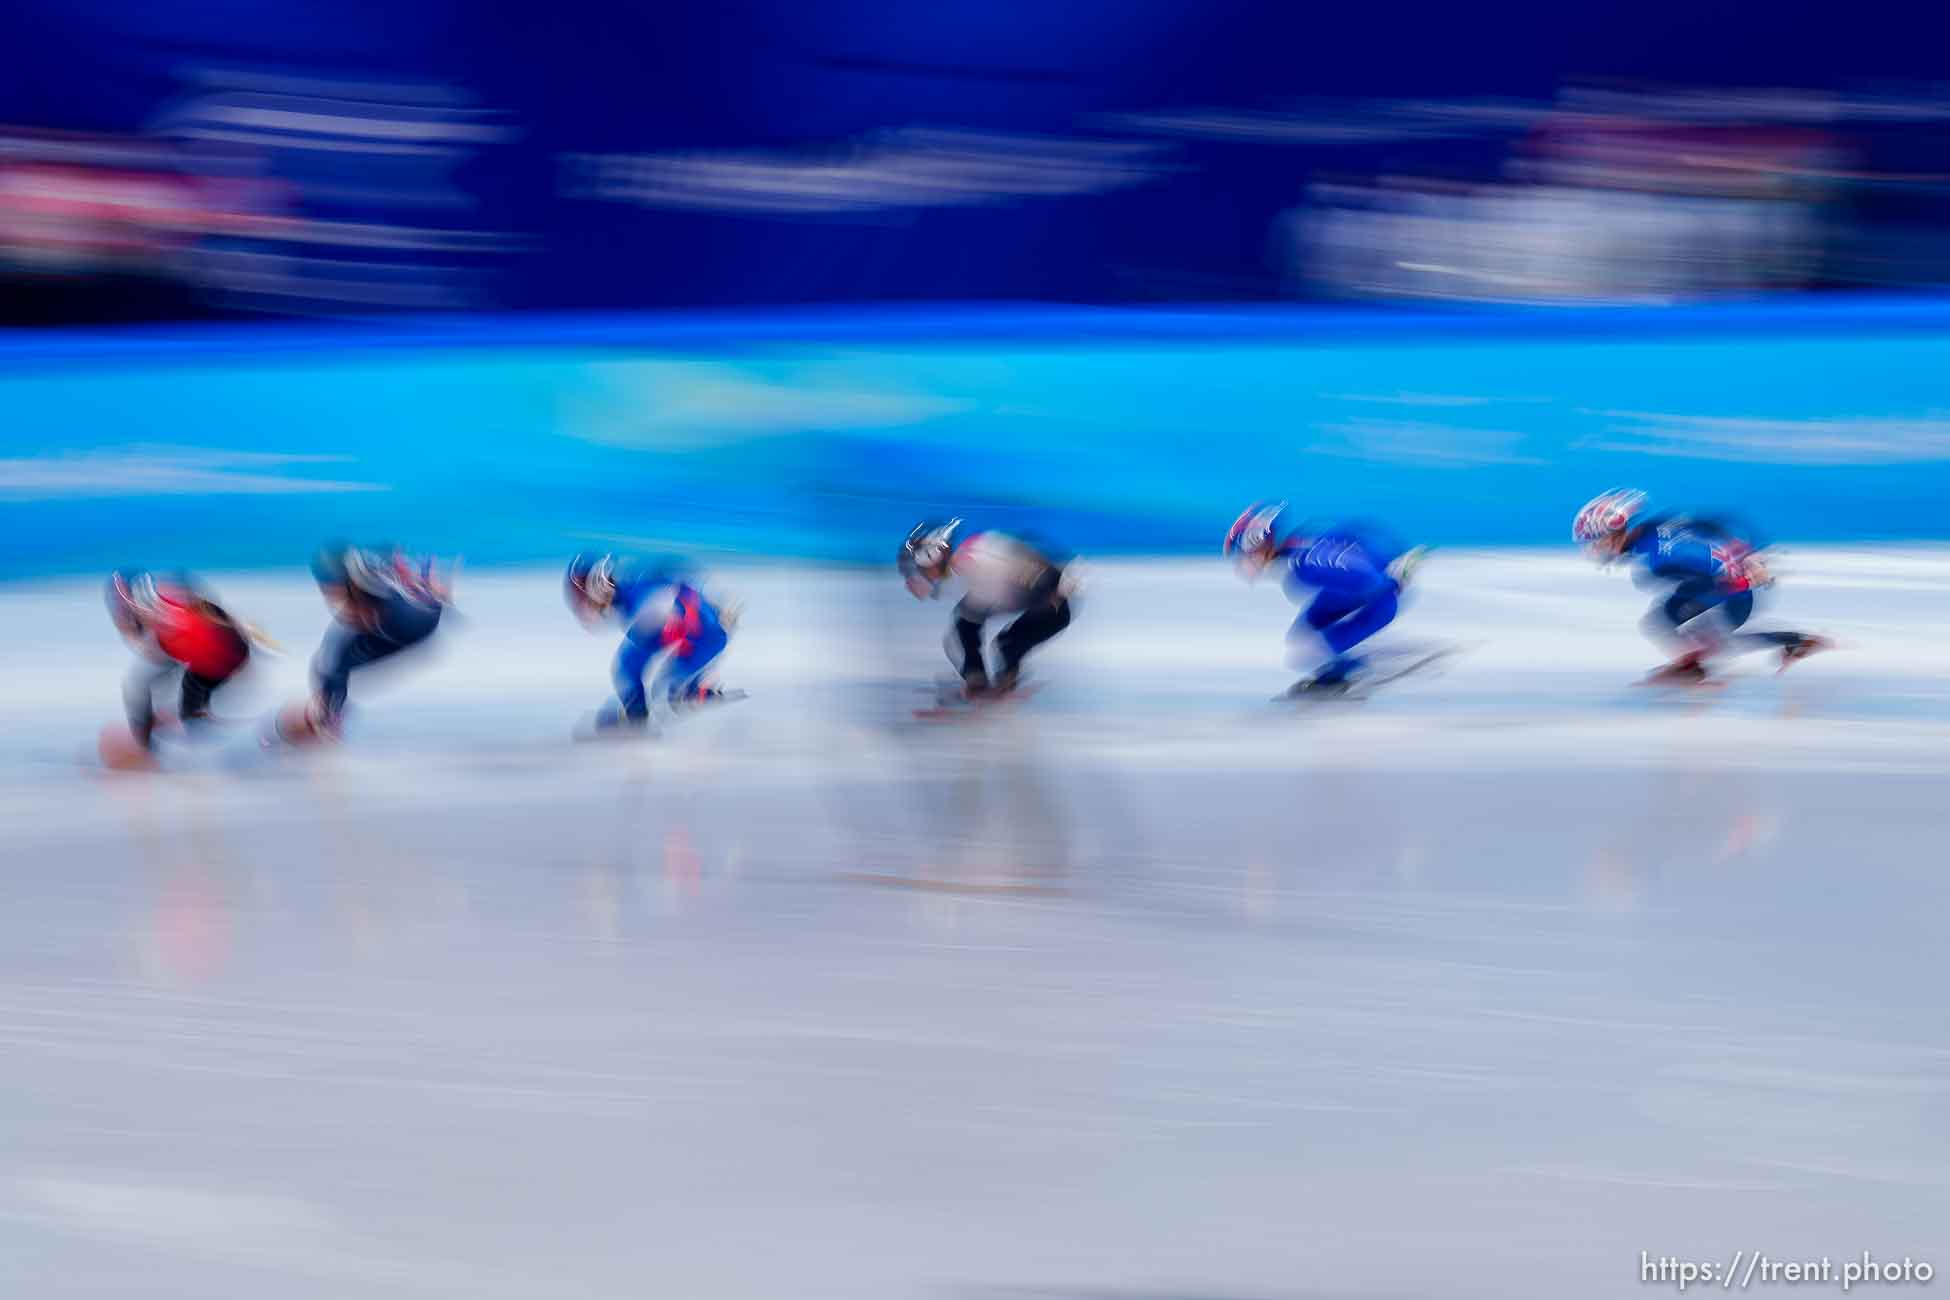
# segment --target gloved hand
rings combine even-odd
[[[1386,567],[1386,573],[1401,588],[1405,589],[1428,551],[1428,546],[1417,545],[1400,555]]]

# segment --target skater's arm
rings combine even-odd
[[[229,620],[237,632],[253,645],[263,649],[278,657],[287,653],[286,648],[267,634],[263,629],[252,623],[233,617]]]

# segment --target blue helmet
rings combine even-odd
[[[310,570],[315,580],[320,586],[349,584],[352,559],[356,554],[357,548],[343,541],[334,541],[319,548],[310,561]]]

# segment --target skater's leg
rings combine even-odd
[[[612,674],[615,698],[599,715],[599,724],[612,725],[620,719],[642,724],[648,717],[648,702],[643,678],[652,660],[663,647],[646,636],[637,636],[633,629],[631,634],[625,636],[613,663]]]
[[[437,605],[428,606],[409,601],[399,601],[385,612],[379,627],[380,634],[390,642],[390,647],[379,657],[383,658],[422,644],[438,629],[444,608]]]
[[[1388,626],[1396,617],[1398,610],[1398,597],[1392,589],[1382,593],[1346,617],[1321,629],[1322,640],[1338,655],[1343,655]]]
[[[320,712],[325,719],[335,718],[342,712],[348,691],[350,674],[358,668],[383,656],[387,652],[388,644],[374,633],[358,631],[344,624],[334,624],[313,660],[314,695]]]
[[[1320,591],[1290,626],[1287,636],[1287,661],[1289,666],[1309,678],[1317,676],[1322,669],[1336,658],[1336,652],[1326,643],[1321,630],[1340,620],[1358,608],[1358,602],[1337,592]]]
[[[1019,675],[1022,661],[1029,651],[1053,638],[1067,627],[1071,620],[1070,601],[1060,596],[1047,603],[1034,606],[1015,619],[997,638],[997,648],[1001,657],[1001,670],[998,683],[1012,685]]]
[[[1392,622],[1398,609],[1399,583],[1374,564],[1361,547],[1347,544],[1335,546],[1314,546],[1304,558],[1298,576],[1301,581],[1317,589],[1319,593],[1304,615],[1332,656],[1341,656]]]
[[[1678,654],[1666,671],[1703,675],[1706,661],[1713,656],[1771,650],[1781,651],[1783,668],[1831,644],[1824,638],[1794,631],[1744,631],[1756,605],[1753,591],[1727,592],[1706,579],[1682,583],[1668,598],[1652,607],[1643,624],[1650,638]]]
[[[170,660],[140,657],[124,679],[123,696],[129,729],[137,744],[146,749],[151,747],[155,722],[154,691],[179,665]]]
[[[1345,680],[1365,665],[1365,659],[1353,653],[1354,648],[1390,624],[1398,613],[1398,596],[1392,588],[1345,618],[1321,630],[1321,638],[1334,655],[1315,676],[1316,684],[1326,685]]]
[[[214,692],[229,680],[229,675],[222,677],[208,677],[187,669],[182,676],[180,696],[180,716],[186,731],[207,722],[210,712],[210,702]]]
[[[707,602],[699,600],[687,620],[687,635],[666,664],[662,675],[670,702],[675,703],[698,694],[712,663],[722,654],[728,643],[728,632],[721,623],[717,610]]]
[[[1361,659],[1350,651],[1390,624],[1398,612],[1397,587],[1390,581],[1351,590],[1322,590],[1294,624],[1288,636],[1293,666],[1310,671],[1312,679],[1323,686],[1342,680],[1363,665]]]
[[[1754,601],[1752,592],[1743,592],[1729,599],[1723,607],[1730,630],[1725,640],[1725,650],[1729,653],[1780,651],[1782,670],[1803,658],[1829,647],[1832,643],[1824,637],[1793,630],[1746,630],[1745,626],[1753,610]]]
[[[1715,612],[1728,601],[1729,594],[1710,579],[1700,578],[1681,582],[1662,600],[1655,603],[1640,624],[1649,639],[1670,652],[1691,655],[1703,655],[1717,649],[1731,629]],[[1751,610],[1751,599],[1748,595],[1747,608]]]
[[[1752,590],[1731,594],[1706,617],[1718,636],[1717,647],[1722,653],[1735,654],[1783,648],[1801,641],[1800,634],[1759,631],[1742,631],[1754,611],[1755,599]]]
[[[968,688],[979,689],[987,686],[986,658],[983,643],[983,619],[972,615],[964,606],[958,606],[944,647],[949,659]]]
[[[1308,633],[1319,634],[1326,628],[1348,616],[1360,607],[1361,601],[1358,596],[1324,590],[1319,592],[1297,619],[1292,634],[1298,636]]]
[[[342,623],[333,625],[313,662],[315,695],[321,714],[320,723],[330,727],[343,711],[351,673],[427,641],[440,622],[440,609],[402,603],[384,612],[376,628],[360,632]]]
[[[1729,592],[1710,578],[1695,578],[1679,583],[1665,599],[1654,604],[1640,624],[1647,637],[1675,656],[1649,679],[1658,682],[1700,682],[1707,678],[1710,659],[1728,652],[1759,647],[1752,634],[1737,633],[1753,613],[1754,600],[1752,591]]]

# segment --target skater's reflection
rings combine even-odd
[[[1643,795],[1619,806],[1584,866],[1584,892],[1589,901],[1608,910],[1630,911],[1669,873],[1719,866],[1767,848],[1779,834],[1782,813],[1769,784],[1740,769],[1706,771],[1674,764],[1631,784]]]
[[[219,978],[228,966],[234,949],[237,914],[232,897],[233,870],[222,830],[224,810],[212,806],[214,796],[200,784],[185,785],[180,799],[168,802],[142,796],[132,804],[131,840],[139,862],[150,883],[136,959],[145,978],[154,985],[169,987],[199,986]]]
[[[693,827],[698,818],[699,801],[711,793],[704,785],[667,771],[657,775],[641,773],[623,780],[602,814],[591,819],[593,838],[583,853],[575,896],[584,928],[596,939],[610,943],[624,942],[641,934],[654,916],[683,916],[698,902],[708,881],[722,878],[734,855],[727,851],[715,870]]]
[[[1066,892],[1074,857],[1072,817],[1061,790],[1038,756],[1032,728],[1019,720],[995,718],[957,727],[953,735],[924,727],[898,748],[914,777],[902,789],[902,800],[918,812],[901,833],[858,837],[860,867],[847,875],[866,883],[943,892],[1041,894]]]

